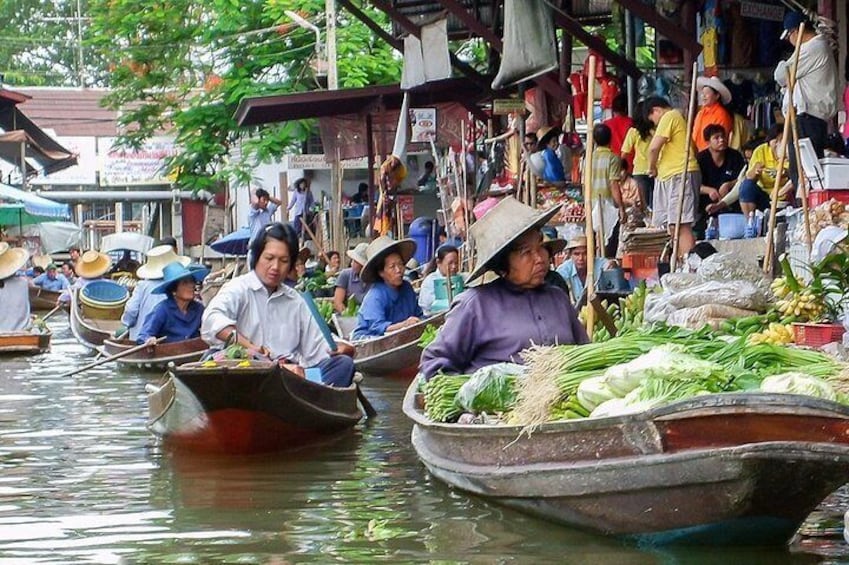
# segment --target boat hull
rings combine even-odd
[[[422,349],[418,344],[419,339],[428,325],[439,327],[444,323],[445,314],[441,313],[426,319],[408,328],[373,339],[354,342],[356,352],[354,357],[356,369],[367,375],[384,377],[391,376],[406,378],[410,378],[415,375],[420,361]]]
[[[238,454],[276,451],[297,448],[338,435],[352,428],[361,418],[355,387],[335,388],[312,382],[270,364],[258,364],[242,368],[235,362],[221,362],[215,367],[205,367],[200,363],[191,363],[177,368],[160,387],[149,387],[149,428],[170,447],[183,450]]]
[[[32,311],[47,311],[51,310],[57,305],[59,297],[62,294],[60,292],[47,290],[39,287],[31,286],[29,288],[29,294],[30,306]]]
[[[208,345],[200,338],[196,338],[178,342],[155,344],[133,353],[114,360],[121,366],[145,369],[164,369],[171,363],[178,365],[191,362],[199,361],[203,354],[208,349]],[[112,356],[137,346],[136,342],[129,340],[115,340],[105,339],[101,350],[107,356]]]
[[[736,394],[706,396],[641,414],[603,419],[545,424],[528,436],[517,426],[473,426],[434,424],[416,407],[415,395],[408,391],[404,410],[415,422],[411,440],[420,459],[435,477],[460,489],[549,520],[605,534],[623,536],[650,543],[690,542],[707,543],[785,543],[816,505],[849,477],[849,409],[834,403],[790,395]],[[734,428],[736,433],[722,434]]]
[[[120,320],[110,319],[94,319],[85,317],[82,312],[77,293],[72,291],[69,311],[70,325],[72,333],[77,340],[85,346],[95,350],[102,346],[105,340],[110,338],[121,326]]]
[[[52,333],[10,332],[0,332],[0,354],[15,354],[22,355],[43,353],[49,349]]]

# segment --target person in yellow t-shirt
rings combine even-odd
[[[690,154],[686,166],[684,162],[687,150],[687,144],[692,142],[688,137],[686,120],[681,112],[671,107],[668,101],[660,97],[650,97],[643,103],[647,118],[657,127],[649,146],[649,175],[655,178],[652,225],[659,227],[666,227],[672,235],[675,229],[681,183],[684,183],[682,212],[680,223],[678,250],[682,257],[686,256],[695,243],[692,226],[696,218],[696,204],[701,182],[701,176],[694,148],[690,147]]]
[[[775,124],[767,133],[766,142],[756,147],[749,162],[746,177],[740,185],[739,194],[740,207],[743,213],[747,215],[756,210],[767,210],[770,206],[771,194],[775,187],[779,160],[781,125]],[[782,176],[786,179],[779,193],[779,200],[791,192],[792,182],[788,177],[789,162],[785,160],[785,172]]]
[[[639,187],[640,193],[640,200],[644,207],[651,208],[652,204],[654,184],[654,179],[649,176],[649,163],[648,159],[649,147],[654,131],[654,124],[645,117],[642,102],[639,102],[635,110],[635,116],[632,127],[627,131],[621,150],[621,157],[626,160],[633,152],[633,162],[632,177]]]

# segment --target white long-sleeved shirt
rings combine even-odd
[[[837,83],[838,79],[836,62],[825,36],[817,35],[801,45],[793,98],[797,114],[808,114],[824,120],[830,120],[837,112],[838,92]],[[774,79],[784,90],[783,111],[786,117],[789,106],[789,93],[786,88],[788,69],[792,68],[792,59],[779,62],[774,73]]]
[[[14,276],[0,281],[0,302],[3,306],[3,314],[0,318],[0,331],[20,331],[26,329],[30,322],[29,283],[25,277]]]
[[[270,295],[253,270],[226,283],[204,311],[201,328],[201,337],[212,346],[223,343],[216,335],[227,326],[235,326],[239,333],[256,345],[268,347],[272,358],[283,357],[303,367],[312,367],[329,357],[329,349],[317,324],[302,297],[292,288],[282,285]]]
[[[138,282],[125,306],[121,321],[129,330],[128,338],[135,341],[147,318],[153,311],[157,305],[168,296],[165,294],[153,294],[152,290],[162,282],[162,280],[149,280],[145,279]]]

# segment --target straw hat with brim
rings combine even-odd
[[[136,276],[141,279],[155,280],[163,278],[163,273],[164,267],[176,261],[185,267],[191,263],[191,257],[177,255],[174,251],[172,246],[166,244],[154,247],[148,250],[146,254],[146,263],[138,268],[136,272]]]
[[[151,292],[154,294],[166,294],[180,281],[186,279],[191,279],[196,283],[201,283],[210,271],[206,267],[198,266],[187,267],[177,260],[165,266],[163,270],[163,280]]]
[[[541,212],[520,202],[511,196],[502,200],[483,217],[471,226],[470,231],[472,238],[476,243],[477,261],[476,268],[469,274],[466,280],[467,284],[491,269],[491,261],[514,242],[530,230],[540,228],[560,211],[561,205],[556,206],[548,210]]]
[[[539,150],[546,148],[551,139],[559,135],[563,132],[559,126],[545,126],[538,129],[537,132],[538,141],[537,146]]]
[[[378,265],[381,264],[384,258],[391,253],[397,253],[401,256],[403,264],[406,264],[414,254],[416,250],[416,243],[411,239],[406,239],[397,241],[387,236],[381,236],[370,243],[367,248],[365,255],[367,260],[363,265],[360,275],[361,280],[366,283],[373,283],[380,279],[378,272]]]
[[[581,247],[587,247],[588,245],[586,236],[579,236],[569,241],[565,248],[565,249],[569,250]]]
[[[362,267],[367,261],[366,252],[368,247],[368,243],[363,242],[356,245],[353,249],[346,251],[346,255],[353,261],[358,262]]]
[[[559,253],[565,249],[567,244],[566,240],[559,238],[551,238],[544,236],[543,242],[543,246],[549,250],[550,255],[554,256]]]
[[[100,277],[107,273],[111,267],[112,261],[109,255],[93,250],[88,250],[81,255],[74,267],[76,274],[81,277],[87,279],[95,279]]]
[[[702,88],[706,86],[711,88],[717,92],[720,96],[722,103],[728,105],[732,99],[732,95],[730,91],[722,82],[718,77],[705,77],[701,76],[697,78],[697,87]]]
[[[48,268],[52,261],[50,255],[33,255],[31,259],[32,265],[46,269]]]
[[[22,248],[11,248],[7,242],[0,242],[0,281],[13,276],[25,266],[29,256],[29,252]]]

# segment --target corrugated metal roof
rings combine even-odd
[[[101,101],[109,92],[101,89],[55,88],[22,88],[17,90],[32,98],[21,105],[21,109],[42,128],[54,130],[59,136],[117,136],[117,124],[118,112],[101,106]]]

